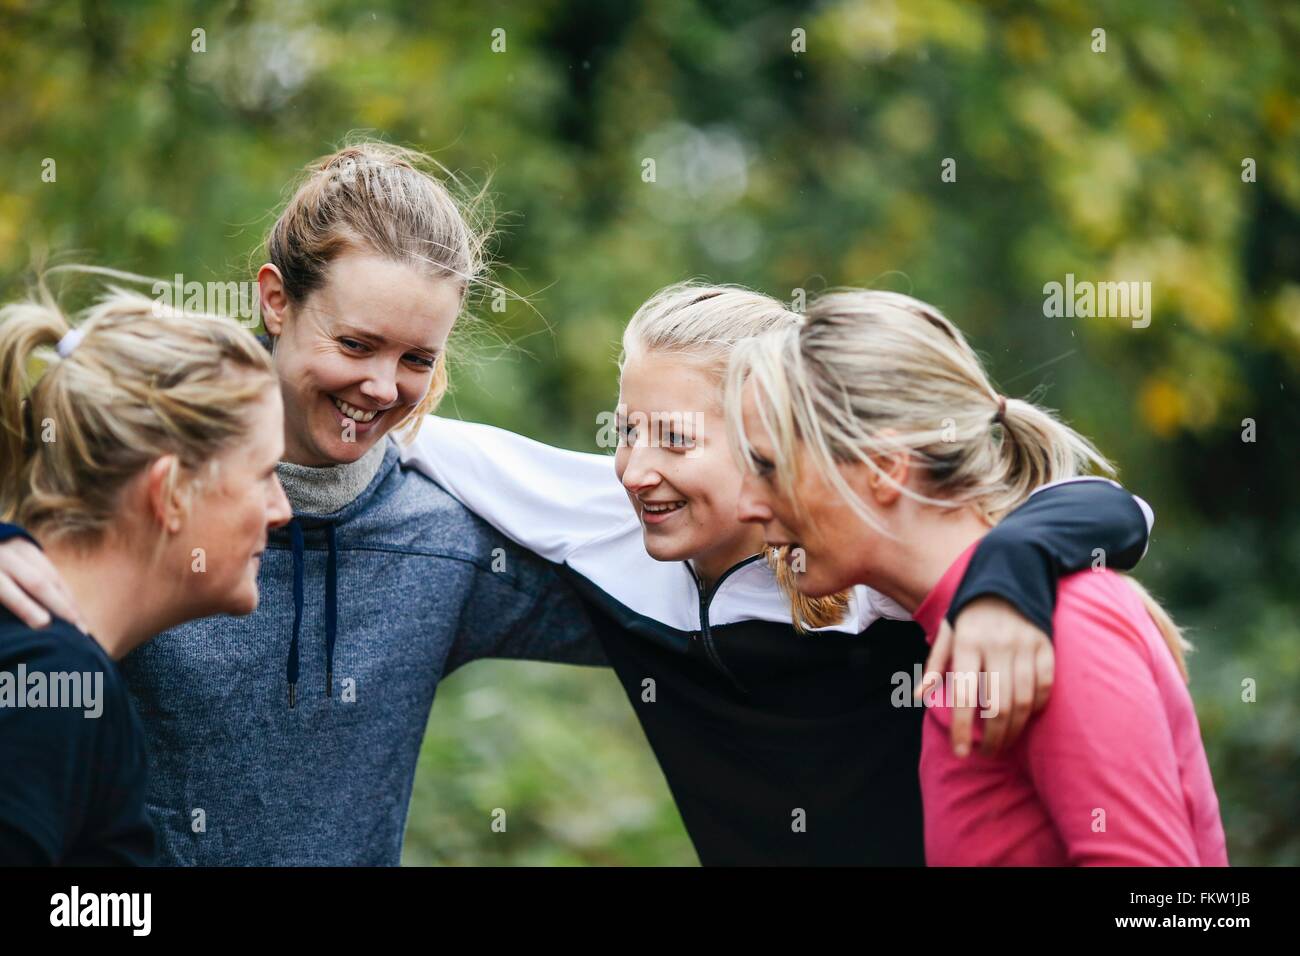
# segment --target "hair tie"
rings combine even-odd
[[[78,346],[84,337],[84,330],[79,327],[74,327],[64,334],[57,344],[56,349],[58,354],[61,359],[66,359]]]
[[[992,423],[1005,424],[1005,416],[1007,400],[1005,396],[998,396],[998,408],[992,419]]]

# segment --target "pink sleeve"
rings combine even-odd
[[[1023,757],[1037,792],[1054,823],[1072,865],[1195,866],[1198,859],[1169,716],[1153,667],[1151,649],[1137,621],[1150,622],[1143,607],[1109,583],[1094,579],[1062,594],[1055,618],[1056,677],[1049,705],[1027,729]],[[1134,606],[1142,618],[1131,618]]]

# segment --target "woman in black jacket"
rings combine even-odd
[[[114,291],[73,327],[48,295],[0,309],[0,512],[22,524],[0,524],[0,549],[25,565],[17,574],[0,576],[0,620],[0,865],[124,865],[153,863],[156,838],[145,809],[147,774],[144,735],[116,662],[163,630],[197,616],[251,613],[258,605],[257,572],[269,529],[287,522],[291,512],[274,470],[283,446],[282,405],[266,354],[251,334],[230,320],[171,312],[142,296]],[[42,574],[58,575],[53,620],[29,600],[51,594],[37,583]]]

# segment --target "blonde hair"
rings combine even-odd
[[[757,416],[772,439],[777,489],[788,498],[799,479],[800,445],[822,477],[874,528],[880,524],[846,482],[838,465],[860,462],[913,499],[945,508],[971,507],[995,523],[1042,485],[1089,471],[1115,472],[1112,466],[1088,440],[1060,421],[1053,412],[1030,402],[1001,396],[990,382],[982,363],[959,330],[934,307],[903,294],[863,290],[847,290],[824,294],[809,307],[805,322],[739,345],[727,378],[727,413],[733,449],[751,469],[754,456],[743,427],[741,392],[746,380],[755,386]],[[1184,640],[1170,618],[1141,587],[1130,579],[1161,631],[1185,677]],[[920,474],[925,493],[899,485],[878,465],[877,458],[906,454]]]
[[[359,141],[311,163],[266,239],[266,257],[280,271],[290,304],[299,305],[326,281],[329,265],[345,251],[362,250],[429,270],[434,276],[451,278],[460,285],[462,306],[472,288],[483,280],[487,270],[486,246],[490,232],[486,187],[471,193],[452,172],[421,152],[381,142]],[[405,429],[408,440],[414,438],[424,417],[435,409],[448,389],[447,350],[443,350],[435,361],[432,384],[422,401],[394,429]]]
[[[248,433],[252,407],[276,386],[268,354],[254,336],[231,319],[172,310],[140,294],[113,287],[74,325],[58,306],[43,281],[30,299],[0,308],[0,514],[32,530],[94,544],[114,519],[121,489],[149,463],[165,455],[177,456],[167,487],[175,488],[183,470],[197,477],[205,465]],[[56,349],[74,327],[81,340],[61,358]]]
[[[718,380],[719,410],[722,406],[722,387],[730,358],[739,343],[770,331],[797,325],[801,317],[770,296],[735,285],[710,285],[688,280],[663,288],[643,304],[632,317],[623,333],[620,372],[630,358],[647,353],[678,355]],[[841,622],[848,607],[849,591],[813,599],[797,591],[796,574],[784,558],[784,549],[767,549],[766,558],[791,606],[792,620],[799,633]]]

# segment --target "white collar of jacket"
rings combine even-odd
[[[549,560],[565,564],[628,609],[677,630],[689,632],[700,628],[700,594],[693,575],[683,562],[658,562],[645,551],[640,523],[614,473],[613,457],[562,450],[495,427],[429,416],[412,444],[402,446],[402,465],[422,472],[511,540]],[[709,608],[710,627],[750,620],[791,623],[790,607],[765,559],[734,567],[716,586]],[[905,610],[882,594],[862,586],[855,587],[846,620],[825,630],[859,634],[878,618],[910,619]]]

